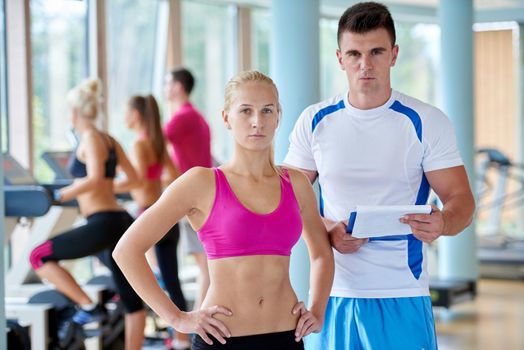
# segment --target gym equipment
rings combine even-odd
[[[19,323],[30,326],[30,337],[33,341],[33,349],[68,349],[74,347],[76,337],[80,338],[87,349],[102,349],[103,340],[100,333],[93,330],[88,334],[75,332],[78,326],[68,324],[69,318],[74,312],[74,304],[60,293],[49,286],[42,284],[28,284],[17,286],[6,286],[6,314],[8,318],[17,319]],[[93,301],[102,303],[107,288],[103,285],[93,284],[82,287]]]
[[[13,303],[7,296],[5,308],[6,312],[6,318],[14,320],[21,325],[29,327],[28,333],[32,344],[31,348],[34,350],[43,350],[48,349],[48,344],[53,343],[54,334],[49,333],[50,314],[53,307],[51,304],[47,304],[29,305],[25,303]]]
[[[49,194],[52,189],[61,187],[71,182],[43,185],[38,184],[27,171],[10,156],[4,155],[5,181],[9,194],[6,207],[6,221],[11,223],[7,232],[11,232],[16,226],[19,219],[23,217],[35,221],[34,230],[30,233],[32,238],[17,263],[13,263],[8,273],[8,280],[6,284],[6,315],[30,327],[30,337],[33,341],[33,349],[84,349],[87,345],[88,349],[119,349],[124,347],[116,341],[122,337],[124,327],[123,308],[113,308],[117,311],[112,313],[111,322],[106,325],[104,331],[90,329],[88,334],[79,326],[69,320],[77,309],[71,301],[55,290],[51,290],[43,284],[33,285],[23,284],[30,280],[29,275],[32,271],[29,265],[28,256],[34,245],[46,239],[56,232],[70,227],[77,216],[77,209],[72,206],[76,203],[69,203],[69,207],[56,206],[52,201]],[[102,302],[106,287],[94,285],[87,286],[86,291],[95,302]],[[58,217],[51,217],[52,222],[59,221],[62,225],[38,225],[38,220],[51,220],[47,217],[53,214]],[[63,211],[68,211],[70,221],[63,220]],[[10,275],[15,277],[9,282]],[[26,275],[20,277],[20,272]]]
[[[27,350],[31,350],[31,342],[29,336],[29,332],[28,327],[24,327],[19,324],[16,320],[10,319],[6,320],[7,341],[7,345],[8,349]]]
[[[5,215],[9,217],[17,216],[22,211],[28,217],[32,217],[43,216],[48,212],[51,205],[51,198],[48,191],[43,187],[37,184],[31,175],[17,162],[8,154],[4,154],[3,157],[5,201]],[[30,207],[27,203],[31,203]]]
[[[71,181],[73,178],[68,170],[68,166],[72,151],[47,151],[43,153],[41,157],[52,170],[55,176],[55,181],[60,181],[67,180]]]
[[[478,194],[478,213],[484,212],[488,215],[486,223],[478,229],[478,256],[480,263],[480,276],[495,278],[524,279],[524,239],[517,238],[508,236],[502,229],[502,219],[504,210],[514,210],[522,207],[524,200],[524,166],[513,162],[499,150],[491,148],[483,148],[478,150],[477,180]],[[490,183],[488,173],[495,177],[495,184]],[[513,185],[511,190],[509,184]]]
[[[431,300],[432,300],[432,305],[436,307],[443,307],[448,309],[453,305],[466,301],[475,299],[476,293],[476,281],[460,280],[445,280],[431,279],[429,284]]]
[[[37,280],[29,264],[29,254],[36,244],[45,240],[71,227],[78,216],[76,201],[72,201],[58,205],[52,201],[51,196],[52,191],[65,185],[60,183],[40,184],[34,179],[30,172],[25,169],[12,157],[8,154],[4,154],[4,175],[6,230],[6,242],[11,250],[12,245],[19,242],[9,242],[10,235],[12,235],[21,219],[27,217],[26,222],[31,222],[31,238],[32,244],[26,244],[16,260],[11,261],[11,265],[6,277],[6,285],[19,285]]]
[[[18,261],[12,261],[6,280],[6,315],[20,323],[28,326],[33,349],[43,349],[52,348],[63,349],[70,348],[71,342],[61,346],[57,331],[55,316],[58,311],[53,303],[42,299],[34,305],[30,298],[23,298],[20,291],[13,293],[11,289],[22,289],[22,283],[31,279],[31,270],[29,266],[28,256],[33,246],[29,244],[24,255],[23,253]],[[19,164],[9,154],[4,154],[4,177],[6,201],[5,211],[7,227],[6,242],[11,248],[10,235],[15,229],[20,219],[25,217],[28,221],[45,219],[44,215],[49,213],[53,205],[49,189],[37,183],[28,171]],[[49,224],[46,231],[43,225],[35,224],[36,230],[31,233],[31,237],[38,236],[34,243],[39,242],[39,238],[43,240],[42,234],[50,235]],[[76,209],[69,209],[69,221],[62,224],[71,226],[78,213]],[[61,213],[62,209],[54,209]],[[50,291],[59,296],[58,292]],[[32,294],[30,288],[28,292]]]
[[[504,209],[511,209],[522,204],[524,197],[524,169],[519,165],[512,162],[508,157],[498,150],[489,148],[482,148],[477,151],[478,158],[477,167],[477,195],[479,203],[478,208],[478,212],[488,212],[488,219],[483,230],[485,235],[497,235],[501,234],[502,213]],[[493,185],[488,178],[489,172],[496,174],[496,184]],[[507,187],[510,181],[518,186],[509,193]],[[491,193],[492,197],[488,198]]]
[[[108,312],[108,320],[103,324],[101,329],[93,332],[86,331],[86,335],[96,335],[98,332],[102,336],[101,343],[102,348],[108,350],[113,349],[115,350],[124,348],[125,340],[125,336],[124,332],[125,328],[125,321],[124,323],[125,312],[123,304],[120,300],[113,280],[110,275],[100,275],[94,277],[87,282],[87,286],[93,285],[104,286],[104,290],[102,294],[102,303]]]
[[[50,311],[50,315],[47,329],[50,340],[49,347],[60,349],[68,349],[75,350],[84,348],[84,342],[85,338],[82,328],[70,320],[76,309],[74,303],[62,294],[55,290],[45,290],[34,295],[28,300],[28,304],[48,304],[54,306]]]

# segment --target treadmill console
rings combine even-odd
[[[55,175],[55,180],[69,180],[73,179],[69,171],[68,166],[72,151],[50,151],[42,153],[42,158],[53,171]]]
[[[37,185],[36,181],[30,172],[20,165],[10,154],[4,153],[3,156],[4,182],[5,185]]]

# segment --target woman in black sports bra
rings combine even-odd
[[[140,349],[143,342],[143,333],[145,321],[145,313],[141,299],[129,285],[111,256],[113,250],[120,237],[134,220],[117,202],[113,191],[130,187],[137,182],[137,175],[119,143],[107,134],[97,129],[95,123],[98,113],[101,90],[100,80],[88,79],[71,90],[68,95],[72,123],[75,130],[80,136],[80,142],[70,162],[70,170],[75,179],[73,183],[54,193],[54,201],[61,202],[77,199],[80,212],[86,219],[86,224],[67,231],[37,246],[30,255],[30,261],[37,274],[54,285],[61,292],[77,304],[78,308],[72,320],[80,325],[103,321],[106,315],[104,309],[92,301],[67,270],[59,265],[59,261],[95,255],[110,269],[121,299],[126,309],[125,325],[126,349]],[[126,176],[122,179],[115,180],[117,166]]]

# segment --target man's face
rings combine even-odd
[[[337,52],[337,56],[341,69],[345,71],[348,79],[350,94],[370,95],[387,93],[388,95],[391,88],[390,79],[390,69],[394,66],[398,53],[398,45],[392,46],[391,40],[387,31],[383,28],[379,28],[368,32],[360,34],[347,31],[342,34],[339,44],[340,48]]]
[[[176,86],[177,85],[170,74],[169,74],[165,76],[164,81],[164,92],[165,98],[169,101],[173,100],[176,96],[177,91]]]

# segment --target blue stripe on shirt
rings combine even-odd
[[[328,115],[333,113],[341,109],[345,108],[344,100],[340,100],[337,104],[327,106],[319,110],[314,116],[312,122],[312,131],[313,133],[315,129],[322,119]]]
[[[413,276],[417,279],[419,278],[422,272],[423,254],[423,242],[417,239],[412,233],[406,236],[408,244],[408,264]],[[409,118],[413,125],[419,141],[422,142],[422,122],[419,114],[413,109],[404,105],[397,100],[391,105],[390,109],[402,114]],[[416,202],[417,205],[423,205],[427,203],[430,189],[429,183],[425,175],[423,174],[417,195]]]
[[[395,100],[395,102],[389,108],[399,113],[403,114],[409,118],[413,124],[414,127],[418,138],[421,143],[422,141],[422,124],[421,119],[419,115],[416,111],[411,108],[404,105],[397,100]]]

